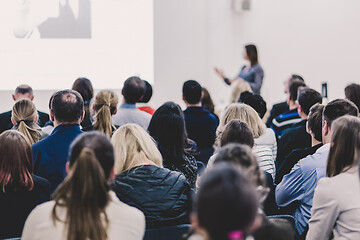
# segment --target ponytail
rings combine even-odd
[[[109,221],[106,214],[105,209],[110,199],[108,192],[109,190],[109,186],[103,169],[92,149],[84,147],[76,159],[71,167],[71,171],[64,181],[55,192],[53,196],[55,203],[52,213],[52,217],[55,225],[56,221],[61,221],[56,213],[56,207],[66,207],[67,211],[65,223],[67,227],[67,240],[85,240],[89,239],[96,240],[106,240],[108,237],[107,232]]]
[[[111,136],[113,131],[116,129],[112,122],[112,116],[114,113],[116,109],[118,103],[118,99],[117,95],[113,92],[111,91],[103,90],[98,93],[95,98],[94,104],[96,113],[95,118],[94,129],[98,130],[104,133],[108,136],[110,137]]]
[[[22,121],[19,122],[17,126],[17,130],[25,135],[30,144],[31,145],[32,145],[37,142],[41,139],[41,134],[38,129],[37,129],[32,125],[35,125],[35,123],[27,123],[27,122],[22,120]]]

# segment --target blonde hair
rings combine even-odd
[[[41,133],[39,130],[40,127],[36,124],[36,120],[38,116],[37,110],[33,102],[27,99],[21,99],[14,104],[12,111],[12,118],[15,123],[15,129],[24,134],[26,138],[29,142],[31,145],[37,142],[41,139]]]
[[[239,120],[246,123],[249,127],[253,134],[254,138],[258,138],[265,133],[266,127],[265,125],[260,118],[258,114],[253,108],[248,105],[240,103],[233,103],[228,106],[220,120],[220,122],[219,126],[217,130],[217,139],[220,139],[223,131],[227,123],[228,123],[232,120]]]
[[[139,165],[146,165],[142,163],[155,165],[162,168],[162,157],[153,140],[147,132],[143,128],[136,124],[126,124],[116,130],[112,137],[111,141],[114,147],[115,157],[115,173],[119,174],[132,168]]]
[[[94,129],[98,130],[104,133],[108,136],[110,137],[115,129],[116,129],[112,122],[112,116],[114,113],[117,107],[118,103],[118,96],[113,91],[105,90],[101,90],[96,96],[94,101],[95,115],[94,119],[95,117]]]
[[[242,93],[246,91],[252,92],[252,90],[248,82],[241,80],[237,79],[239,80],[234,80],[236,81],[232,83],[232,90],[230,98],[230,104],[232,103],[236,103],[238,100],[241,94]]]

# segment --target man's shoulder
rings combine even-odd
[[[309,155],[304,158],[300,159],[298,163],[303,171],[313,171],[314,169],[325,168],[326,168],[328,152],[324,151],[326,152],[316,152],[313,154]]]
[[[11,116],[11,111],[7,111],[7,112],[0,113],[0,118],[2,118],[6,117]]]

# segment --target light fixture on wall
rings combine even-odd
[[[233,10],[236,12],[249,11],[251,8],[251,0],[233,0],[232,6],[233,4]]]

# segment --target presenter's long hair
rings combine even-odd
[[[110,200],[108,180],[114,165],[114,153],[113,148],[109,140],[104,134],[97,132],[81,134],[72,144],[69,162],[70,171],[62,184],[58,187],[53,196],[55,203],[52,213],[52,219],[55,226],[57,221],[64,221],[68,240],[85,240],[89,239],[96,240],[106,240],[108,237],[107,233],[109,222],[105,209]],[[57,213],[57,208],[66,208],[66,219],[60,219]]]
[[[245,47],[248,58],[251,64],[251,66],[253,66],[257,64],[258,64],[258,54],[256,46],[252,44],[248,44],[250,45],[246,45]]]
[[[98,130],[104,133],[108,136],[110,137],[112,134],[115,129],[116,131],[116,129],[112,122],[112,115],[115,114],[117,108],[118,102],[118,96],[113,91],[105,90],[101,90],[96,96],[94,102],[95,117],[94,129]]]
[[[332,124],[332,130],[333,130],[331,142],[331,147],[329,153],[326,172],[328,177],[332,177],[346,171],[352,167],[358,164],[360,145],[360,118],[353,116],[344,116],[335,120]]]
[[[33,102],[27,99],[21,99],[14,104],[12,111],[12,118],[15,123],[15,129],[24,134],[27,139],[31,145],[37,142],[41,139],[41,135],[40,128],[36,123],[38,117],[38,113],[36,108]]]

